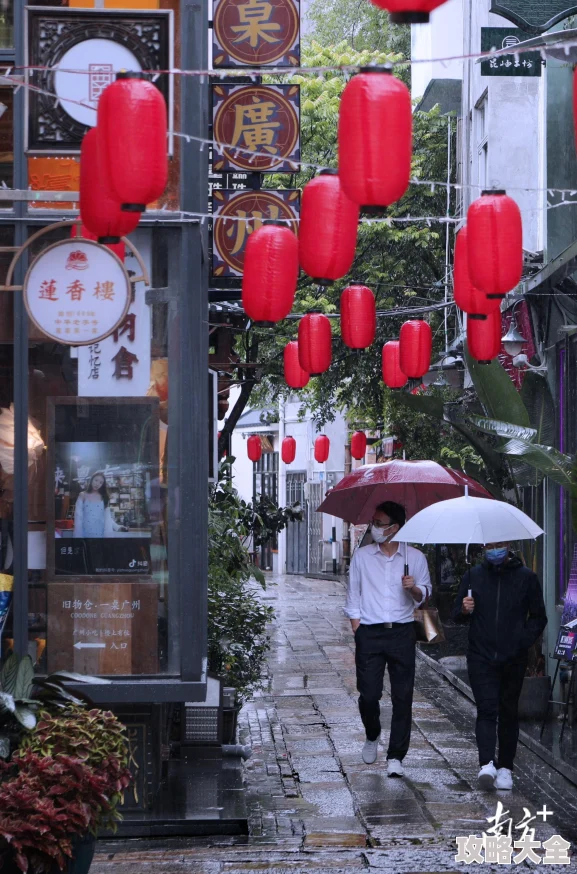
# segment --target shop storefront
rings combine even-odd
[[[31,655],[38,674],[64,670],[109,678],[111,684],[86,687],[93,701],[114,707],[132,728],[142,772],[150,771],[147,787],[135,804],[143,809],[152,804],[168,709],[175,702],[205,702],[208,431],[206,228],[190,214],[206,213],[208,159],[197,142],[171,136],[170,182],[164,199],[147,210],[126,248],[125,263],[91,241],[79,240],[77,197],[79,142],[94,116],[97,96],[119,67],[138,63],[137,69],[206,68],[207,5],[181,5],[170,0],[156,9],[126,11],[16,6],[3,14],[0,91],[0,175],[5,187],[0,206],[0,573],[13,577],[12,592],[3,592],[2,650]],[[169,106],[171,128],[187,135],[207,135],[207,85],[197,77],[175,84],[167,74],[156,78]],[[64,70],[86,69],[84,76],[53,72],[58,64]]]

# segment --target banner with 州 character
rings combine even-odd
[[[300,0],[213,0],[213,67],[228,68],[248,66],[260,67],[268,65],[279,67],[297,67],[300,62]]]
[[[243,191],[231,190],[215,190],[213,194],[213,213],[214,217],[213,236],[213,257],[212,270],[213,276],[224,277],[242,277],[246,244],[251,233],[261,227],[264,221],[269,220],[287,221],[294,231],[298,233],[298,224],[300,193],[295,190],[260,190]]]
[[[213,106],[214,171],[219,173],[239,170],[247,172],[297,172],[300,160],[300,88],[295,85],[260,86],[216,85],[212,88]]]

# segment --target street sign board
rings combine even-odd
[[[213,0],[213,67],[228,68],[248,66],[259,67],[269,65],[277,67],[294,67],[300,64],[300,0]]]
[[[481,76],[540,77],[542,69],[542,60],[539,52],[524,52],[517,54],[505,54],[489,58],[481,62]],[[481,53],[510,48],[514,51],[516,46],[522,42],[531,38],[531,35],[516,28],[507,28],[485,27],[481,29]]]
[[[249,172],[294,172],[298,170],[300,158],[300,88],[295,85],[262,86],[214,85],[213,90],[213,127],[214,149],[213,170],[219,173],[238,170]]]
[[[35,326],[44,334],[59,343],[77,346],[96,343],[112,334],[124,322],[131,300],[131,285],[126,269],[118,257],[107,248],[89,240],[75,238],[56,243],[39,254],[29,268],[23,286],[24,299],[28,314]]]

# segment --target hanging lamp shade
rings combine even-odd
[[[446,0],[370,0],[374,5],[389,12],[390,22],[398,24],[408,24],[429,23],[429,13],[443,4]]]
[[[287,436],[282,440],[281,454],[283,462],[288,465],[294,462],[296,455],[296,440],[291,436]]]
[[[429,370],[432,348],[432,331],[430,325],[422,320],[409,320],[402,325],[400,333],[400,367],[408,378],[420,378]]]
[[[341,316],[341,332],[344,345],[354,349],[366,349],[374,342],[376,331],[376,306],[374,294],[369,288],[363,285],[351,285],[344,290],[341,296],[340,306]]]
[[[320,284],[326,285],[346,275],[353,264],[356,246],[359,215],[359,206],[351,201],[344,193],[337,170],[323,170],[319,176],[313,179],[304,187],[301,204],[299,235],[299,253],[300,265],[305,272]]]
[[[522,276],[523,259],[521,214],[517,203],[502,190],[482,191],[481,197],[474,201],[469,208],[467,217],[469,272],[472,283],[477,289],[492,299],[501,299],[519,284]]]
[[[367,438],[365,433],[361,431],[357,431],[352,436],[350,445],[352,457],[357,460],[361,460],[365,457],[367,446]]]
[[[471,318],[484,320],[489,314],[499,308],[499,299],[488,298],[486,294],[478,290],[471,281],[469,272],[468,239],[467,226],[461,229],[457,235],[455,246],[453,275],[454,281],[454,298],[457,306]]]
[[[382,353],[382,375],[384,383],[391,389],[403,388],[407,383],[408,379],[405,373],[401,370],[400,361],[400,341],[389,341],[383,346]]]
[[[324,464],[328,459],[330,451],[330,439],[325,435],[320,435],[315,439],[314,450],[314,457],[318,464]]]
[[[309,312],[300,321],[298,335],[298,349],[300,366],[312,376],[316,376],[326,371],[330,366],[332,358],[332,333],[329,319],[323,314],[315,312]]]
[[[256,435],[251,435],[247,441],[247,453],[249,460],[255,463],[261,459],[262,455],[262,443],[260,437]]]
[[[90,240],[98,241],[97,235],[92,233],[83,225],[74,224],[71,228],[71,238],[79,237]],[[126,248],[124,242],[121,241],[117,243],[111,243],[105,244],[107,248],[115,254],[124,263],[126,255]]]
[[[502,328],[501,311],[497,310],[487,316],[487,320],[467,320],[467,343],[470,355],[481,364],[488,364],[500,354],[502,342]]]
[[[167,109],[164,97],[155,85],[141,77],[140,73],[119,73],[115,82],[106,87],[98,102],[97,123],[106,168],[110,179],[112,191],[122,205],[122,209],[129,212],[144,212],[147,205],[157,200],[164,193],[168,178],[167,134]]]
[[[242,283],[242,301],[245,312],[252,320],[262,323],[275,323],[285,318],[292,309],[299,271],[298,256],[298,241],[294,233],[285,226],[273,223],[264,225],[250,235],[246,246],[243,278]]]
[[[138,225],[140,218],[140,212],[130,213],[122,212],[120,200],[113,194],[100,146],[99,134],[96,128],[92,128],[84,136],[81,147],[80,170],[80,215],[84,225],[103,244],[118,244],[122,237],[132,232]]]
[[[303,388],[308,384],[310,377],[308,373],[301,367],[299,359],[299,346],[297,341],[291,341],[285,346],[284,353],[284,376],[286,384],[290,387],[297,390]]]
[[[339,177],[345,194],[354,202],[362,206],[387,206],[402,198],[410,181],[412,137],[412,109],[410,93],[405,84],[392,75],[390,69],[385,67],[364,68],[348,82],[342,94],[338,125]]]

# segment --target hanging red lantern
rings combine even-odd
[[[391,22],[397,24],[416,24],[429,22],[429,13],[443,4],[446,0],[370,0],[374,5],[389,12],[389,17]]]
[[[400,333],[400,367],[408,378],[420,378],[429,370],[432,348],[432,333],[430,325],[422,320],[409,320],[402,325]]]
[[[332,358],[332,333],[329,319],[323,314],[316,312],[309,312],[300,321],[298,335],[298,349],[300,366],[313,377],[326,371],[330,366]]]
[[[83,225],[74,224],[71,228],[71,237],[74,238],[79,237],[90,240],[98,241],[96,234],[93,234]],[[124,242],[120,241],[119,243],[113,243],[105,244],[108,249],[116,254],[119,259],[124,263],[126,254],[126,248]]]
[[[256,435],[251,435],[247,441],[247,453],[249,460],[255,463],[261,459],[262,455],[262,443],[260,437]]]
[[[297,284],[299,268],[298,259],[298,240],[293,232],[280,224],[267,223],[251,234],[246,245],[242,289],[242,301],[245,312],[252,320],[262,323],[275,323],[285,318],[291,311]]]
[[[501,350],[502,330],[501,312],[498,310],[488,315],[486,320],[467,320],[467,343],[470,355],[481,364],[488,364],[499,355]]]
[[[454,298],[457,306],[471,318],[484,320],[492,312],[499,308],[499,300],[489,298],[482,292],[475,288],[470,279],[469,267],[467,226],[461,229],[457,235],[455,246],[453,275],[454,283]]]
[[[408,380],[406,374],[401,370],[400,363],[400,341],[389,341],[383,346],[382,353],[382,375],[384,383],[391,389],[403,388],[406,385]]]
[[[127,212],[144,212],[147,204],[154,202],[164,193],[168,178],[167,136],[168,131],[166,102],[161,92],[140,73],[119,73],[115,82],[105,88],[98,102],[97,122],[105,167],[109,175],[112,191]]]
[[[341,296],[340,306],[341,314],[341,332],[344,345],[354,349],[366,349],[374,342],[376,331],[376,306],[374,294],[369,288],[363,285],[351,285],[344,290]]]
[[[360,208],[344,194],[337,170],[323,170],[319,176],[311,180],[304,188],[301,202],[299,236],[299,258],[302,269],[319,283],[325,285],[343,277],[348,273],[354,261]]]
[[[290,388],[297,389],[303,388],[308,384],[310,377],[308,373],[300,366],[299,355],[299,346],[297,341],[291,341],[285,346],[284,353],[284,373],[285,381]]]
[[[320,435],[315,439],[314,450],[314,456],[317,463],[324,464],[328,459],[330,451],[330,439],[325,435]]]
[[[481,197],[474,201],[469,208],[467,217],[469,273],[474,286],[489,297],[495,299],[501,299],[519,284],[522,276],[523,258],[521,213],[515,201],[506,195],[505,190],[482,191]]]
[[[411,166],[412,110],[410,93],[405,84],[391,74],[391,69],[384,67],[364,68],[348,82],[342,94],[338,130],[339,160],[339,175],[344,192],[354,202],[362,206],[388,206],[401,198],[409,185]]]
[[[141,213],[128,213],[122,211],[120,201],[114,196],[100,151],[99,136],[96,128],[92,128],[84,136],[81,147],[80,172],[80,213],[83,224],[103,244],[118,244],[122,237],[132,232],[138,225]]]
[[[288,465],[294,462],[296,455],[296,440],[291,436],[287,436],[282,440],[281,454],[283,462]]]
[[[365,457],[367,446],[367,438],[365,433],[361,431],[356,431],[351,438],[350,449],[352,457],[357,460],[361,460]]]

